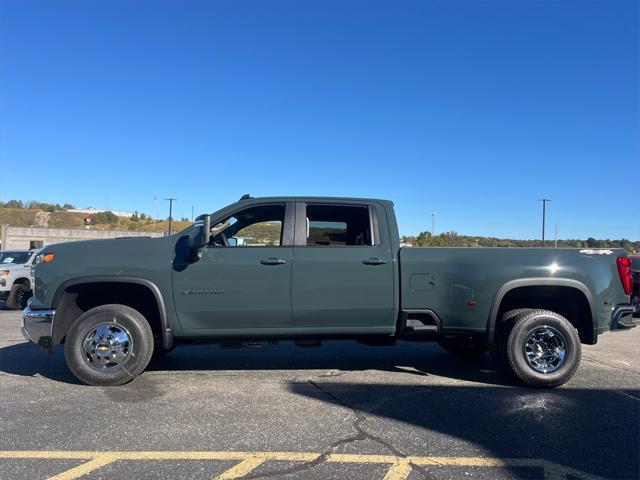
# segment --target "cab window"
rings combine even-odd
[[[326,246],[330,247],[347,246],[372,246],[371,225],[369,207],[357,205],[350,206],[342,205],[320,205],[308,204],[306,208],[307,236],[306,246]]]
[[[285,212],[285,206],[280,204],[274,205],[260,205],[246,208],[228,217],[211,228],[211,245],[223,247],[255,247],[282,246],[282,234]]]

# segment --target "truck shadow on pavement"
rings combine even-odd
[[[152,359],[146,371],[153,372],[209,371],[213,373],[221,371],[278,371],[297,372],[322,371],[315,372],[320,378],[339,376],[346,372],[371,370],[393,372],[422,376],[435,376],[501,386],[517,385],[511,378],[495,370],[488,355],[472,360],[458,359],[443,351],[436,344],[401,343],[394,347],[368,347],[352,341],[332,341],[318,348],[298,348],[288,341],[276,346],[268,345],[262,348],[223,349],[210,345],[180,346],[164,357]],[[62,346],[56,346],[53,353],[48,355],[30,343],[20,343],[0,348],[0,371],[14,375],[27,376],[39,375],[52,380],[75,384],[79,383],[70,373],[65,363]]]
[[[590,390],[564,387],[554,390],[445,385],[414,385],[353,383],[338,379],[308,383],[290,382],[288,388],[292,393],[353,410],[354,436],[339,444],[370,440],[392,449],[396,455],[421,455],[449,457],[487,457],[501,459],[530,459],[532,464],[552,462],[544,478],[581,478],[634,479],[639,477],[640,425],[639,410],[640,390],[619,391],[598,389]],[[505,464],[515,478],[541,478],[541,473]],[[453,477],[462,478],[466,473],[459,469]]]

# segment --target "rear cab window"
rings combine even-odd
[[[307,246],[341,247],[354,246],[372,246],[376,244],[373,225],[371,208],[367,205],[312,204],[314,203],[307,203],[305,213],[305,236],[306,240],[303,244]]]

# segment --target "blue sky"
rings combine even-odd
[[[54,1],[0,1],[0,197],[153,212],[153,196],[158,196],[161,216],[168,216],[167,195],[177,197],[176,216],[214,210],[249,192],[254,195],[327,195],[380,197],[395,200],[401,233],[412,234],[431,229],[431,212],[437,212],[436,231],[523,238],[539,238],[541,215],[538,197],[549,197],[548,232],[557,222],[560,238],[600,237],[640,239],[640,140],[639,9],[637,1],[308,1]]]

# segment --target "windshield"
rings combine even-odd
[[[31,255],[31,252],[17,252],[8,251],[4,252],[0,252],[0,264],[4,265],[7,264],[22,264],[27,263]]]

